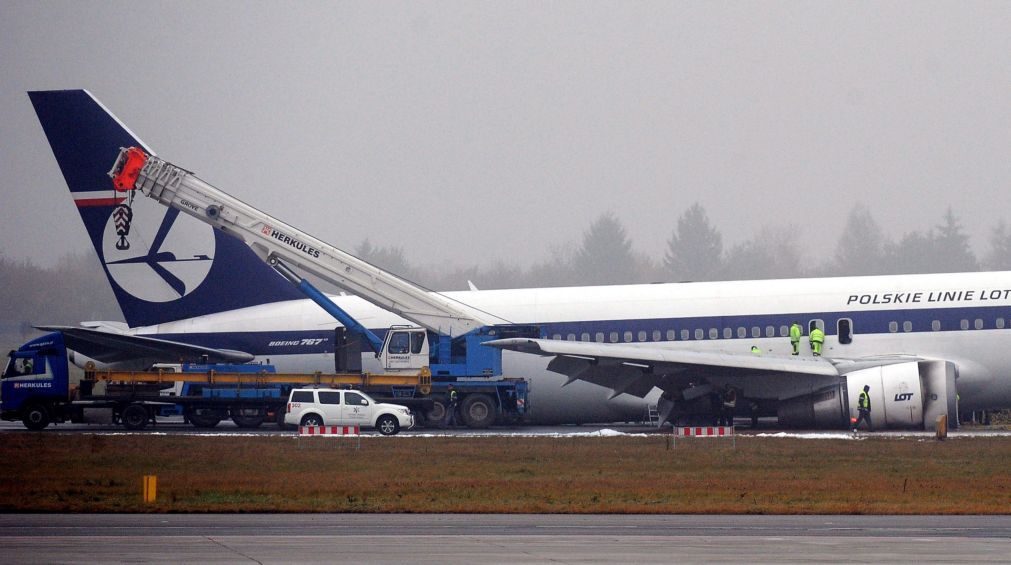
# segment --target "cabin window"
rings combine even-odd
[[[812,319],[809,323],[809,327],[808,331],[810,336],[810,331],[816,328],[816,327],[824,331],[825,326],[823,320],[819,319]]]
[[[766,326],[765,331],[766,338],[767,337],[775,337],[775,327],[770,325],[771,326]]]
[[[7,378],[27,375],[40,374],[44,374],[46,369],[44,357],[36,362],[35,355],[22,353],[18,357],[11,356],[6,369],[3,373]]]
[[[609,335],[610,342],[615,343],[619,342],[619,336],[618,332],[615,331],[611,331]]]
[[[751,328],[751,335],[753,338],[757,338],[761,337],[761,329],[757,326],[755,326]]]
[[[653,341],[657,342],[661,341],[661,337],[662,337],[660,330],[653,330],[652,335]]]
[[[733,329],[728,327],[723,329],[723,335],[724,339],[731,339],[733,336]]]
[[[690,335],[689,330],[685,329],[681,329],[681,339],[684,340],[688,340],[690,339]]]
[[[717,328],[710,328],[709,331],[709,339],[714,340],[719,338],[719,333]]]
[[[411,350],[412,354],[420,354],[424,345],[426,334],[425,332],[413,332],[411,338]]]
[[[933,320],[931,323],[931,327],[932,331],[940,331],[941,329],[941,322],[938,320]]]
[[[964,319],[960,321],[960,328],[963,330],[968,330],[969,328],[969,321],[966,319]]]
[[[848,344],[852,342],[852,321],[847,318],[840,318],[837,323],[837,328],[838,340],[840,344]]]
[[[983,329],[984,325],[983,320],[981,319],[977,319],[974,321],[974,325],[975,329],[979,330]]]
[[[1004,329],[1005,327],[1005,319],[1001,317],[998,317],[995,322],[995,327],[998,329]]]
[[[632,342],[633,338],[633,333],[630,331],[625,331],[623,335],[624,341],[625,342],[627,343]]]
[[[907,333],[912,331],[912,322],[910,321],[904,321],[903,324],[903,332]]]
[[[561,340],[561,335],[557,333],[552,336],[552,339],[557,340]]]
[[[895,321],[890,321],[888,325],[889,332],[894,333],[898,331],[898,323]]]
[[[700,340],[704,339],[704,331],[700,328],[699,328],[694,331],[695,338],[696,340]]]
[[[407,332],[395,332],[392,336],[389,343],[388,350],[389,354],[406,354],[409,352],[410,342],[410,334]]]
[[[602,332],[598,332],[595,334],[595,338],[596,342],[604,343],[604,333]]]
[[[666,337],[669,342],[670,341],[674,341],[676,338],[676,334],[675,330],[671,329],[666,331]]]
[[[573,333],[569,333],[567,337],[567,340],[570,341],[576,341],[576,335]]]
[[[590,334],[587,332],[583,332],[581,335],[581,341],[587,342],[590,341]]]
[[[738,327],[737,332],[737,337],[740,338],[746,338],[747,336],[747,329],[744,327]]]

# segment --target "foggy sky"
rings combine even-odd
[[[550,248],[574,242],[598,215],[611,210],[624,224],[636,250],[660,259],[679,215],[698,200],[729,246],[748,238],[763,226],[795,226],[811,261],[820,238],[830,255],[852,205],[863,201],[890,237],[937,224],[950,204],[980,255],[996,222],[1011,219],[1011,2],[744,3],[436,2],[395,3],[111,2],[2,2],[0,6],[0,185],[6,197],[0,209],[0,253],[49,265],[63,254],[91,248],[25,90],[87,88],[162,157],[192,171],[212,184],[332,244],[349,250],[367,237],[376,245],[401,245],[413,264],[489,265],[499,260],[525,267],[548,257]]]

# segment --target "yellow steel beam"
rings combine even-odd
[[[88,371],[84,377],[89,380],[122,383],[132,383],[165,384],[179,382],[214,384],[257,385],[294,383],[309,386],[329,386],[333,387],[348,386],[366,387],[383,386],[419,386],[426,395],[431,387],[431,374],[429,368],[425,367],[417,374],[365,374],[351,373],[347,374],[299,373],[243,373],[210,371],[197,373],[168,372],[161,369],[154,371]]]

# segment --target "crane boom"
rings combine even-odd
[[[393,312],[437,334],[454,337],[505,321],[438,293],[428,291],[307,234],[231,196],[200,179],[192,173],[137,148],[123,148],[110,173],[117,191],[136,190],[166,206],[175,208],[247,243],[260,258],[273,265],[279,260],[315,275],[386,310]]]

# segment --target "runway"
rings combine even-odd
[[[0,515],[0,540],[4,562],[127,563],[203,562],[208,563],[531,563],[554,562],[562,563],[841,562],[1006,562],[1011,554],[1011,516],[768,516],[374,515],[269,515]]]

